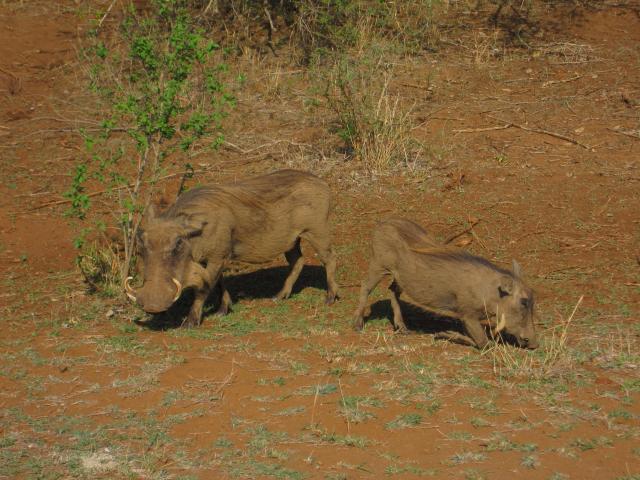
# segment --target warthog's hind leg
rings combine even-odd
[[[392,292],[391,299],[391,303],[394,315],[393,320],[394,327],[397,333],[404,334],[408,334],[409,332],[404,322],[399,302],[399,299],[402,291],[401,289],[394,280],[389,288]]]
[[[300,246],[300,238],[298,238],[293,248],[286,252],[285,251],[285,256],[289,265],[289,273],[281,290],[275,295],[274,299],[279,300],[288,298],[290,295],[293,287],[299,276],[304,265],[304,258]]]
[[[354,321],[353,328],[358,331],[363,329],[364,325],[364,314],[367,309],[367,300],[370,293],[377,285],[387,272],[384,268],[383,268],[373,263],[369,265],[368,278],[362,282],[359,299],[359,304],[354,316]]]
[[[307,240],[316,251],[320,260],[325,267],[328,289],[326,299],[326,303],[329,305],[335,302],[338,297],[338,285],[335,278],[336,274],[336,257],[331,247],[328,232],[319,233],[309,231],[300,235]]]

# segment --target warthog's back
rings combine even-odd
[[[416,223],[399,217],[390,217],[378,222],[374,231],[374,239],[379,238],[384,239],[396,245],[401,244],[411,248],[440,247],[441,245],[426,230]]]
[[[266,213],[279,208],[285,208],[302,204],[307,204],[311,206],[315,203],[321,206],[330,204],[330,190],[326,182],[310,173],[293,170],[283,170],[269,174],[251,178],[226,185],[219,184],[196,187],[182,194],[174,204],[162,216],[169,217],[202,213],[210,213],[212,208],[226,207],[235,210],[243,208]]]

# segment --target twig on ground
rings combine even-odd
[[[633,138],[638,139],[640,139],[640,135],[637,134],[632,131],[625,131],[609,128],[606,129],[609,130],[615,133]]]
[[[98,27],[99,28],[101,28],[102,25],[104,21],[105,21],[112,9],[117,0],[112,0],[111,4],[109,6],[99,22]]]
[[[554,137],[571,143],[581,147],[587,150],[592,150],[592,147],[584,144],[572,138],[562,134],[555,132],[543,129],[533,128],[522,125],[516,123],[510,122],[488,115],[491,118],[497,121],[504,123],[506,125],[499,128],[493,127],[493,129],[501,129],[505,128],[514,127],[529,132],[542,134]]]
[[[446,239],[444,243],[447,244],[451,243],[454,240],[465,234],[470,233],[474,234],[473,233],[472,231],[475,226],[480,222],[480,219],[471,219],[471,223],[469,227],[468,227],[462,231],[451,236]]]
[[[582,75],[577,75],[575,76],[567,79],[561,80],[553,80],[547,81],[542,84],[542,88],[546,88],[547,87],[556,84],[567,83],[582,78]]]
[[[473,133],[489,131],[501,130],[510,128],[513,125],[509,124],[502,126],[487,127],[483,128],[467,129],[458,129],[452,131],[455,133]]]
[[[269,11],[266,7],[264,7],[264,11],[266,15],[269,22],[271,32],[276,32],[277,30],[275,26],[274,25],[271,15]]]
[[[288,140],[281,139],[283,140],[276,140],[272,142],[265,144],[246,150],[245,150],[238,146],[230,142],[226,141],[223,144],[231,147],[244,154],[247,154],[266,147],[275,145],[281,143],[288,143],[294,146],[301,146],[310,147],[310,144],[299,143]]]
[[[399,82],[398,84],[402,86],[429,91],[431,87],[429,86],[424,86],[416,84],[403,82]]]

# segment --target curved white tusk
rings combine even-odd
[[[177,288],[176,294],[172,301],[172,303],[177,301],[181,295],[182,291],[182,287],[180,282],[176,279],[172,277],[172,281],[173,281]]]
[[[129,298],[134,302],[138,301],[134,294],[134,291],[129,284],[130,280],[134,277],[130,276],[128,277],[127,277],[124,283],[125,288],[125,292],[128,298]]]
[[[506,320],[504,312],[501,316],[499,321],[495,329],[495,332],[496,334],[501,332],[506,326]]]

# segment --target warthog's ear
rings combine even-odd
[[[514,259],[512,262],[512,269],[513,273],[517,278],[521,278],[523,274],[522,269],[518,262]]]
[[[514,287],[514,278],[509,275],[503,275],[500,280],[498,287],[500,298],[512,294]]]
[[[156,216],[155,208],[153,204],[151,204],[147,207],[146,211],[145,216],[146,219],[151,220],[155,218]]]
[[[155,206],[154,208],[153,204],[149,204],[149,205],[143,215],[143,217],[140,223],[141,228],[145,228],[151,222],[155,219],[156,215]]]
[[[201,235],[204,227],[206,226],[208,222],[201,220],[190,218],[184,218],[182,223],[184,230],[183,236],[189,238]]]

